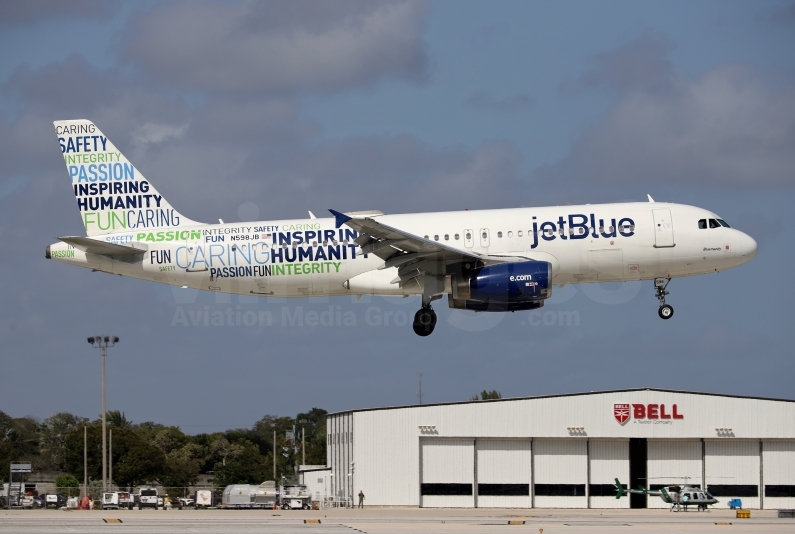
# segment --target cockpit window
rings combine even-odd
[[[698,228],[701,229],[706,229],[707,227],[707,223],[706,219],[702,219],[698,221]]]
[[[713,219],[709,219],[709,225],[710,229],[715,228],[719,228],[720,226],[720,225],[717,220]]]
[[[730,228],[730,226],[725,221],[721,219],[717,219],[721,226],[728,228]]]

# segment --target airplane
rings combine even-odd
[[[177,211],[90,120],[54,121],[55,130],[86,235],[61,237],[46,248],[46,258],[102,272],[208,291],[268,297],[301,297],[350,295],[421,296],[421,307],[414,316],[413,331],[422,337],[432,333],[438,320],[431,303],[446,296],[450,308],[487,312],[510,312],[539,309],[550,296],[555,285],[653,280],[660,318],[670,320],[675,310],[665,301],[672,278],[717,272],[744,264],[755,256],[758,243],[750,236],[729,226],[721,217],[706,209],[680,204],[655,202],[649,194],[647,202],[596,204],[387,215],[377,210],[344,213],[332,209],[330,218],[317,218],[309,211],[309,219],[207,224],[190,220]]]
[[[670,511],[687,511],[688,506],[697,506],[698,511],[707,510],[708,506],[717,504],[719,501],[710,494],[708,489],[702,490],[699,486],[695,486],[687,484],[666,486],[662,487],[658,490],[650,490],[639,486],[638,489],[627,489],[620,483],[618,478],[615,478],[615,484],[617,491],[616,500],[627,494],[642,494],[652,496],[658,496],[665,502],[671,505]]]

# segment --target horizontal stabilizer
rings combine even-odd
[[[116,244],[97,240],[85,237],[69,236],[65,237],[60,237],[59,240],[87,253],[110,256],[126,256],[145,253],[148,249],[147,245],[136,242],[124,244]]]

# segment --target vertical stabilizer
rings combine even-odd
[[[81,217],[88,236],[116,233],[133,233],[150,232],[155,229],[186,227],[200,224],[182,216],[102,133],[90,120],[67,120],[53,122]]]

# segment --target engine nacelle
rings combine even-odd
[[[536,309],[543,306],[543,301],[551,296],[552,267],[549,262],[527,261],[491,265],[455,274],[451,278],[452,293],[449,303],[451,308],[468,309],[479,311],[515,311]]]

